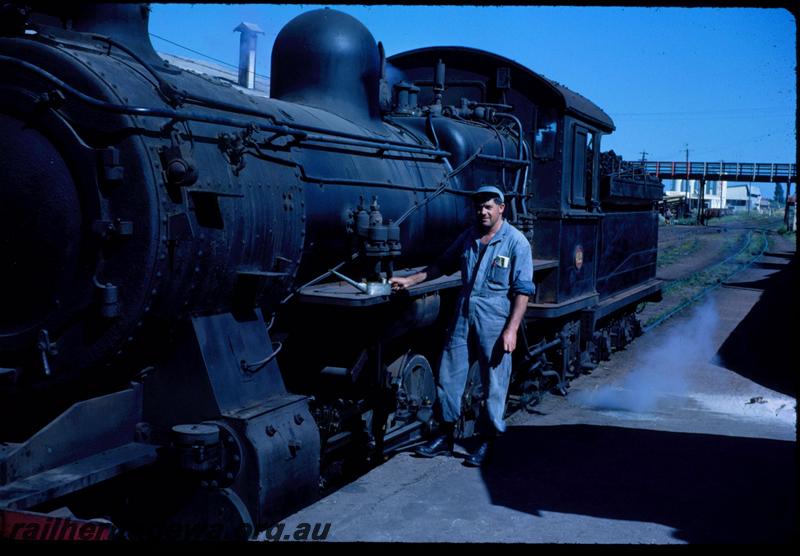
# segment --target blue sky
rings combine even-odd
[[[603,150],[613,149],[627,159],[641,159],[644,150],[648,160],[685,160],[687,144],[691,161],[796,162],[796,20],[789,11],[777,8],[681,8],[500,6],[330,5],[359,19],[384,46],[388,55],[424,46],[453,45],[481,48],[508,57],[584,95],[605,110],[615,122],[618,130],[603,139]],[[326,5],[227,4],[152,4],[150,33],[232,65],[238,63],[238,34],[232,31],[242,20],[258,24],[266,33],[258,38],[257,73],[268,76],[272,42],[282,27],[296,15]],[[150,37],[157,51],[200,59],[204,57],[155,37]],[[764,184],[761,190],[769,197],[772,186]]]

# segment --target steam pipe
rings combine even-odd
[[[44,70],[27,62],[6,56],[0,55],[0,62],[6,62],[26,69],[49,81],[56,86],[68,92],[85,103],[108,112],[138,116],[161,117],[181,121],[197,121],[246,129],[254,125],[252,121],[240,120],[191,112],[179,112],[169,109],[162,109],[115,104],[94,98],[78,90]],[[259,124],[257,129],[292,136],[301,140],[309,135],[299,128],[306,128],[310,130],[335,136],[354,138],[362,143],[336,141],[340,144],[350,144],[354,146],[367,146],[387,150],[394,150],[394,145],[406,149],[415,149],[407,151],[432,156],[447,156],[448,152],[422,147],[410,147],[404,143],[379,139],[309,126],[298,126],[291,127],[275,122],[279,125]],[[274,121],[272,117],[263,113],[231,106],[230,109],[239,113],[253,115]],[[316,137],[314,141],[325,142],[334,142],[323,137]],[[227,103],[217,103],[222,109],[228,109]]]
[[[527,354],[530,359],[538,355],[551,348],[562,344],[562,340],[559,338],[543,345],[532,349]]]
[[[521,123],[519,119],[512,114],[499,112],[495,114],[495,118],[504,118],[513,120],[516,124],[518,131],[518,159],[522,160],[524,155],[523,148],[523,128]]]

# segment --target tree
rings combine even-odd
[[[774,200],[778,205],[783,205],[785,201],[784,191],[781,183],[779,182],[775,184],[774,195]]]

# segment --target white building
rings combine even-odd
[[[698,208],[699,198],[700,180],[672,180],[672,185],[665,181],[664,195],[670,197],[682,197],[686,198],[691,209]],[[728,181],[705,181],[704,203],[706,208],[726,208]]]
[[[731,208],[736,212],[761,212],[761,202],[762,198],[759,186],[750,184],[736,184],[734,185],[729,185],[727,189],[727,207]]]

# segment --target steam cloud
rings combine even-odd
[[[688,389],[687,370],[697,364],[707,362],[715,357],[714,334],[719,321],[718,313],[712,299],[695,310],[688,322],[673,329],[660,345],[644,353],[637,368],[624,377],[621,382],[590,391],[576,392],[572,399],[579,404],[592,409],[599,409],[638,412],[646,412],[654,410],[662,399],[668,396],[686,395]]]

